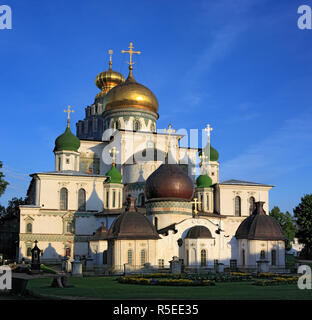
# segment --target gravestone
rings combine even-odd
[[[31,265],[31,269],[32,273],[40,273],[40,257],[41,251],[38,247],[37,245],[38,241],[36,239],[35,241],[35,245],[33,249],[31,251],[32,256]]]
[[[177,256],[174,256],[170,262],[169,260],[170,266],[170,272],[173,274],[181,274],[182,267],[182,263]]]
[[[131,271],[131,265],[127,263],[125,263],[124,266],[124,275],[126,275],[130,273]]]
[[[268,273],[269,271],[269,261],[264,259],[261,259],[257,261],[258,268],[258,272],[261,273]]]
[[[79,261],[76,260],[71,262],[72,267],[72,271],[71,269],[72,276],[78,277],[82,277],[82,263],[83,262]]]

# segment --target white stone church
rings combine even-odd
[[[20,229],[19,260],[30,259],[35,240],[42,251],[41,260],[46,263],[61,262],[64,257],[79,258],[89,257],[93,265],[105,267],[113,272],[123,271],[125,263],[132,269],[139,270],[148,268],[159,269],[167,268],[174,255],[179,258],[186,269],[212,269],[219,265],[233,269],[249,270],[256,269],[261,261],[265,261],[271,271],[285,269],[285,237],[280,227],[268,214],[270,185],[236,180],[219,181],[219,154],[210,144],[210,130],[207,126],[208,143],[204,149],[180,147],[180,141],[184,136],[175,132],[171,127],[163,132],[157,132],[158,102],[152,91],[134,79],[132,54],[137,53],[130,42],[129,74],[127,78],[112,69],[111,58],[108,70],[98,74],[95,81],[100,90],[91,106],[86,107],[86,116],[76,124],[76,136],[71,132],[69,119],[71,111],[68,107],[68,119],[66,131],[56,139],[54,148],[55,160],[54,171],[37,172],[30,175],[32,179],[27,193],[31,204],[20,206]],[[199,156],[200,175],[196,178],[196,165]]]

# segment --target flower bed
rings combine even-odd
[[[298,277],[292,277],[284,278],[280,277],[276,277],[270,280],[258,280],[253,283],[254,285],[261,286],[282,285],[280,284],[296,284],[298,280]]]
[[[157,278],[144,278],[126,276],[118,278],[118,282],[120,283],[127,284],[133,284],[150,285],[154,285],[175,286],[214,286],[216,282],[209,280],[193,280],[184,278],[178,279],[173,279],[165,278],[167,279]]]

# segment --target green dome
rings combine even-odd
[[[122,184],[122,176],[121,174],[115,166],[111,166],[113,167],[106,173],[106,176],[109,176],[111,178],[109,182],[110,183],[115,183]]]
[[[198,188],[207,188],[211,186],[212,184],[212,179],[207,175],[200,175],[196,180],[196,184]]]
[[[58,137],[55,141],[55,146],[54,151],[62,151],[64,150],[69,151],[73,151],[78,152],[78,150],[80,146],[80,141],[71,131],[69,127],[67,127],[64,133]]]
[[[219,157],[219,154],[217,150],[215,149],[210,145],[210,161],[217,161]],[[200,151],[199,152],[199,156],[201,156],[203,151],[206,151],[204,150],[208,147],[206,146],[205,148]]]

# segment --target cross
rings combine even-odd
[[[129,53],[130,59],[131,60],[127,63],[131,66],[135,63],[132,60],[132,55],[135,54],[141,54],[141,52],[139,51],[133,51],[134,47],[133,48],[133,44],[134,43],[130,42],[129,49],[128,51],[124,50],[121,50],[122,53]]]
[[[75,111],[70,109],[72,107],[69,105],[67,110],[64,110],[65,113],[68,113],[67,124],[68,129],[70,126],[70,113],[72,113]]]
[[[190,203],[194,204],[194,213],[197,214],[198,212],[198,205],[201,204],[200,200],[199,202],[197,198],[194,198],[194,201]]]
[[[167,148],[167,154],[169,150],[169,148],[170,138],[171,134],[176,132],[176,130],[174,129],[172,129],[172,125],[170,123],[168,126],[168,129],[164,129],[164,133],[165,132],[169,134]]]
[[[204,130],[207,132],[208,139],[210,140],[210,133],[213,129],[213,127],[212,129],[208,123],[207,126]]]
[[[110,57],[109,62],[109,70],[112,70],[112,60],[113,50],[111,49],[107,51],[109,52],[108,53]]]
[[[116,154],[120,153],[118,152],[120,151],[116,150],[116,147],[113,147],[110,151],[111,155],[112,153],[113,160],[112,164],[115,168],[116,164]]]

